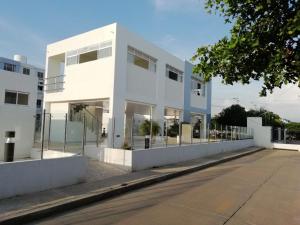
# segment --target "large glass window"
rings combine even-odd
[[[134,48],[129,46],[128,48],[128,52],[127,61],[130,63],[143,68],[152,72],[156,72],[156,59]]]
[[[5,103],[10,104],[16,104],[17,98],[17,92],[7,91],[5,91]]]
[[[83,63],[91,61],[97,60],[97,51],[93,51],[85,53],[79,55],[79,63]]]
[[[74,50],[67,52],[66,63],[67,66],[76,64],[81,63],[83,63],[96,60],[98,59],[112,56],[112,42],[111,40],[109,41],[101,42],[101,43],[88,46],[75,50]]]
[[[170,79],[175,81],[182,82],[183,80],[183,72],[169,65],[166,65],[166,76]]]

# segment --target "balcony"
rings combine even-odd
[[[45,92],[48,93],[55,92],[59,92],[64,90],[64,79],[65,75],[60,75],[56,76],[52,76],[47,78],[45,78],[45,83],[44,88],[45,86]]]

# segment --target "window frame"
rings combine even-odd
[[[181,71],[178,69],[168,64],[166,64],[166,76],[167,78],[176,82],[184,83],[183,82],[183,78],[184,74],[183,71]],[[175,73],[173,74],[177,74],[177,78],[176,80],[172,78],[170,78],[170,72]]]
[[[30,75],[30,68],[24,67],[23,66],[22,74],[26,75]]]
[[[25,106],[29,106],[29,101],[30,93],[28,92],[15,91],[11,90],[5,90],[4,99],[4,104],[14,105]],[[6,102],[6,93],[10,92],[8,93],[14,93],[16,94],[16,98],[15,103],[12,103]],[[20,104],[19,101],[19,95],[27,95],[27,104]]]
[[[157,69],[157,59],[143,52],[142,52],[131,46],[128,46],[127,51],[127,62],[144,69],[149,71],[153,73],[156,73]],[[146,61],[148,63],[147,68],[136,63],[135,64],[136,59],[138,59]]]

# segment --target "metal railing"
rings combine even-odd
[[[45,88],[45,92],[55,92],[62,91],[64,88],[64,79],[65,75],[60,75],[56,76],[52,76],[45,78],[45,82],[44,86]]]
[[[272,139],[271,137],[272,142],[277,143],[294,144],[300,144],[300,130],[296,130],[283,128],[279,127],[273,127],[272,130]]]

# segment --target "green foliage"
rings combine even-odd
[[[179,136],[179,124],[177,120],[176,121],[175,119],[174,124],[172,124],[168,130],[168,136],[171,137],[177,137],[178,134]]]
[[[222,78],[223,83],[231,85],[236,82],[240,82],[244,84],[248,84],[253,80],[263,80],[264,83],[260,95],[265,96],[268,91],[272,92],[275,87],[280,87],[285,84],[292,83],[300,85],[300,4],[298,0],[237,0],[233,1],[225,0],[206,0],[206,9],[211,13],[212,11],[217,12],[225,18],[225,23],[232,23],[233,26],[231,30],[230,37],[224,37],[215,44],[210,46],[200,47],[192,58],[198,63],[194,68],[195,73],[202,74],[207,81],[214,77],[218,76]]]
[[[300,132],[300,123],[292,122],[291,122],[287,124],[286,123],[285,128],[286,128],[290,131]]]
[[[139,130],[141,135],[150,135],[151,124],[149,120],[146,120],[140,125]],[[160,133],[160,129],[161,129],[158,123],[154,121],[152,121],[152,136],[155,136]]]
[[[219,114],[215,116],[212,120],[215,120],[218,124],[234,126],[246,126],[247,124],[247,114],[245,108],[237,104],[236,104],[222,110]]]
[[[281,120],[280,116],[274,113],[262,108],[258,110],[256,110],[252,109],[248,111],[245,110],[245,108],[239,105],[233,105],[229,107],[222,110],[222,111],[211,120],[218,124],[234,126],[246,126],[247,124],[247,117],[262,117],[263,122],[263,126],[267,126],[282,127],[283,125],[282,118]]]

